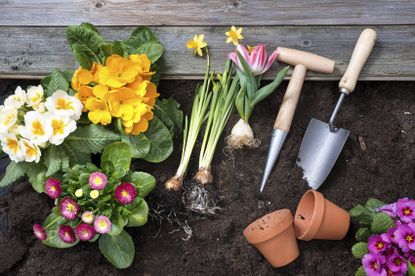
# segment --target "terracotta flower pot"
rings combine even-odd
[[[347,233],[350,225],[350,217],[348,212],[334,204],[330,201],[324,198],[322,194],[314,190],[309,190],[302,197],[296,211],[294,221],[296,235],[298,239],[308,241],[312,239],[339,240],[343,239]]]
[[[272,266],[276,267],[280,267],[288,264],[295,260],[299,255],[299,251],[293,225],[293,217],[289,209],[283,209],[281,210],[275,211],[260,218],[249,225],[244,231],[244,235],[247,241],[256,247]]]

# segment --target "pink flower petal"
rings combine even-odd
[[[266,64],[261,73],[262,74],[266,72],[272,65],[275,61],[277,57],[278,53],[277,50],[275,50],[268,59]]]
[[[243,45],[239,44],[236,49],[238,50],[236,51],[239,51],[242,56],[247,62],[248,64],[249,60],[249,53],[248,51]]]

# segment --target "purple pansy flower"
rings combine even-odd
[[[405,222],[410,223],[414,218],[415,220],[415,201],[407,198],[402,198],[404,199],[399,199],[396,204],[396,210],[397,214],[402,221]]]
[[[363,267],[365,271],[368,276],[385,276],[387,275],[386,271],[383,267],[382,264],[386,263],[385,262],[385,257],[379,254],[375,254],[370,253],[366,254],[365,254],[362,260]]]

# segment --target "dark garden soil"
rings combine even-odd
[[[125,270],[116,270],[100,254],[97,244],[83,243],[71,249],[61,250],[49,248],[33,238],[31,224],[43,222],[52,203],[45,195],[39,195],[26,183],[16,183],[9,193],[0,197],[0,274],[11,275],[218,275],[352,275],[360,264],[350,253],[357,227],[355,222],[344,241],[315,241],[299,243],[301,255],[295,262],[283,268],[273,269],[252,246],[247,243],[242,234],[244,228],[252,221],[268,212],[281,208],[289,208],[294,212],[301,195],[308,189],[295,162],[303,134],[311,117],[327,121],[338,95],[336,82],[306,82],[294,120],[292,129],[284,146],[280,159],[262,198],[257,193],[267,151],[271,128],[287,82],[285,82],[275,95],[257,107],[252,117],[252,127],[262,143],[257,149],[236,152],[233,159],[222,152],[224,144],[220,144],[213,164],[214,184],[222,198],[221,204],[222,211],[215,217],[202,217],[195,214],[179,214],[179,209],[175,210],[177,216],[166,206],[169,198],[163,191],[163,182],[174,174],[179,159],[180,141],[176,142],[175,152],[165,163],[153,165],[137,161],[135,168],[153,173],[158,178],[158,188],[147,198],[152,208],[152,217],[143,228],[127,230],[132,234],[136,247],[136,256],[133,265]],[[360,82],[355,92],[345,102],[341,110],[337,124],[352,131],[343,151],[329,177],[320,190],[328,199],[347,209],[374,196],[387,202],[406,196],[415,197],[415,82]],[[160,90],[163,95],[172,95],[183,104],[185,110],[189,111],[189,105],[196,82],[184,81],[178,82],[166,81],[161,84]],[[1,81],[0,94],[13,90],[17,81]],[[185,221],[192,228],[191,238],[186,232]],[[190,175],[195,171],[197,164],[193,163],[189,169]],[[238,116],[234,115],[229,126],[236,122]],[[230,126],[224,131],[229,134]],[[1,165],[5,166],[5,158]]]

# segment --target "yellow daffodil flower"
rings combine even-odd
[[[226,43],[230,43],[231,41],[236,47],[239,43],[239,40],[245,39],[244,38],[242,35],[242,27],[238,28],[238,29],[234,26],[232,26],[230,30],[231,31],[229,31],[225,33],[228,37],[226,41]]]
[[[207,45],[207,44],[204,40],[204,34],[200,34],[200,35],[195,34],[194,38],[192,40],[188,40],[187,43],[187,48],[190,49],[194,49],[194,53],[195,55],[198,54],[199,56],[203,56],[203,54],[202,49],[206,47]]]

